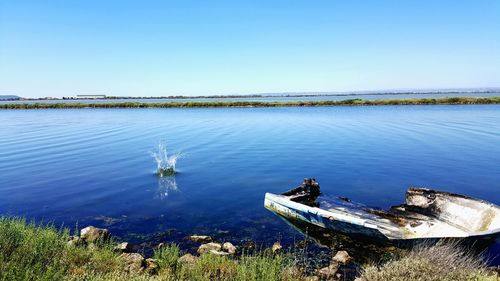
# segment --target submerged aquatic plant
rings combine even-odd
[[[166,145],[161,142],[159,142],[157,151],[152,153],[152,155],[155,159],[157,166],[157,173],[160,177],[171,176],[175,175],[176,171],[176,162],[181,156],[180,152],[170,156],[168,156]]]

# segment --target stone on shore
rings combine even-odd
[[[321,279],[317,276],[307,276],[303,278],[302,281],[318,281]]]
[[[159,269],[159,265],[156,259],[150,258],[149,258],[145,260],[146,265],[145,270],[147,273],[152,274],[157,274]]]
[[[348,253],[347,251],[338,251],[332,259],[333,261],[344,264],[348,263],[352,259]]]
[[[215,243],[211,242],[211,243],[202,244],[198,249],[197,251],[199,255],[200,254],[207,253],[213,250],[216,251],[220,251],[222,247],[221,244],[217,243]]]
[[[273,253],[277,253],[281,251],[282,249],[282,244],[281,246],[280,242],[275,242],[272,246],[271,250],[272,250]]]
[[[207,243],[212,242],[212,238],[210,236],[202,235],[191,235],[190,237],[189,235],[189,240],[196,242],[203,243]]]
[[[229,242],[225,242],[222,246],[222,249],[228,253],[232,255],[233,254],[235,254],[237,249],[233,244]]]
[[[80,236],[85,242],[90,243],[94,243],[100,241],[104,241],[108,239],[109,237],[109,231],[106,229],[98,228],[93,226],[89,226],[84,228],[80,231]]]
[[[120,255],[120,258],[124,261],[125,265],[124,270],[131,273],[136,272],[141,272],[143,269],[144,261],[144,257],[141,255],[137,253],[124,253]]]
[[[333,262],[328,266],[317,270],[317,274],[321,277],[326,279],[333,278],[337,272],[339,267],[339,264],[335,262]]]
[[[198,257],[194,256],[191,254],[187,253],[179,258],[178,261],[179,263],[187,265],[192,265],[197,261]]]
[[[67,243],[68,246],[72,246],[73,247],[77,246],[81,246],[85,245],[85,241],[80,238],[81,237],[75,236],[70,236],[70,238]]]
[[[133,249],[133,245],[127,242],[123,242],[118,244],[114,247],[115,252],[116,251],[121,252],[129,252]]]
[[[226,256],[230,254],[227,252],[214,250],[210,250],[209,253],[212,254],[220,256]]]

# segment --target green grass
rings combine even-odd
[[[96,246],[76,246],[66,244],[70,237],[68,229],[57,229],[51,225],[38,225],[21,219],[0,217],[0,280],[113,280],[149,281],[154,280],[169,280],[202,281],[217,280],[226,281],[233,280],[240,281],[247,280],[251,281],[264,280],[276,281],[283,280],[291,281],[303,279],[304,275],[297,263],[297,258],[290,254],[273,254],[269,249],[252,254],[243,254],[237,257],[219,256],[208,254],[201,255],[192,264],[178,262],[182,252],[177,245],[167,245],[154,251],[153,258],[157,260],[159,267],[157,274],[153,275],[144,271],[136,273],[125,272],[123,262],[119,257],[119,253],[113,251],[113,241],[108,241]],[[491,281],[498,280],[498,276],[488,272],[480,259],[455,245],[444,244],[431,247],[419,247],[397,258],[391,259],[380,265],[365,266],[359,278],[360,281],[391,281],[395,280],[444,281],[450,280],[467,281]]]
[[[88,272],[110,273],[121,268],[121,262],[113,251],[110,244],[99,247],[77,247],[66,245],[69,238],[69,231],[65,229],[59,230],[50,225],[36,225],[31,222],[29,223],[22,219],[10,218],[0,218],[0,280],[61,280],[68,276]]]
[[[452,97],[448,98],[428,98],[396,99],[370,100],[356,99],[340,100],[336,101],[332,100],[316,101],[277,101],[273,102],[251,101],[211,101],[189,102],[175,102],[153,103],[133,102],[111,103],[26,103],[4,104],[0,105],[0,109],[62,109],[66,108],[70,109],[87,108],[206,108],[229,107],[286,107],[321,106],[360,106],[395,105],[456,105],[479,104],[500,104],[500,97]]]
[[[180,256],[180,250],[178,246],[174,244],[169,244],[171,245],[166,245],[163,247],[154,251],[154,253],[153,258],[157,260],[161,269],[166,269],[170,270],[171,269],[175,270],[176,269],[177,261]]]
[[[290,256],[282,255],[278,255],[274,256],[266,251],[252,256],[243,256],[239,262],[241,266],[237,267],[236,280],[281,280],[286,279],[290,280],[295,275],[293,266],[294,262]]]
[[[1,217],[0,222],[0,280],[169,280],[263,280],[299,280],[300,274],[296,272],[290,272],[289,268],[293,265],[293,259],[286,254],[280,255],[264,254],[246,255],[236,258],[223,257],[210,254],[201,255],[193,264],[182,264],[178,262],[181,252],[177,245],[167,245],[155,251],[153,256],[159,264],[159,271],[157,275],[151,275],[145,272],[135,273],[126,273],[123,269],[124,265],[117,252],[113,252],[113,241],[103,243],[98,246],[75,246],[66,244],[70,237],[67,229],[57,229],[50,225],[38,225],[27,222],[22,219]]]
[[[60,279],[64,274],[66,270],[63,260],[59,258],[64,248],[64,240],[69,236],[66,231],[61,232],[49,226],[44,228],[38,227],[32,224],[28,224],[23,220],[2,219],[0,221],[0,280],[29,280],[33,279],[44,280],[53,280]]]

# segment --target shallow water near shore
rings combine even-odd
[[[320,182],[323,193],[344,196],[371,206],[386,207],[402,203],[405,190],[410,186],[421,186],[465,194],[500,204],[500,110],[500,105],[468,105],[464,106],[391,106],[369,107],[163,109],[123,109],[31,110],[4,110],[0,112],[0,214],[22,216],[39,221],[50,221],[70,227],[92,225],[106,227],[116,236],[133,241],[153,240],[186,243],[185,237],[193,233],[211,235],[220,239],[239,243],[243,240],[253,240],[260,244],[269,245],[278,240],[291,244],[302,236],[297,231],[263,207],[264,192],[279,193],[299,184],[304,177],[314,177]],[[161,178],[156,175],[156,163],[151,154],[161,140],[167,144],[169,153],[181,152],[183,157],[178,163],[175,177]]]

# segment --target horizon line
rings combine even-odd
[[[55,99],[74,98],[79,95],[103,95],[107,97],[118,98],[152,98],[175,97],[189,98],[204,97],[229,97],[233,96],[237,97],[252,96],[281,96],[286,95],[290,96],[313,95],[325,95],[323,96],[332,95],[345,95],[368,94],[394,94],[417,93],[438,93],[455,92],[459,93],[478,92],[483,92],[500,91],[500,86],[493,87],[476,87],[454,88],[401,88],[389,89],[367,90],[332,91],[302,91],[266,92],[246,93],[216,94],[194,95],[177,94],[141,96],[140,95],[134,96],[108,95],[104,93],[100,93],[86,94],[78,93],[71,96],[53,97],[49,96],[25,97],[15,94],[0,94],[0,96],[15,96],[24,99],[42,99],[50,98]]]

